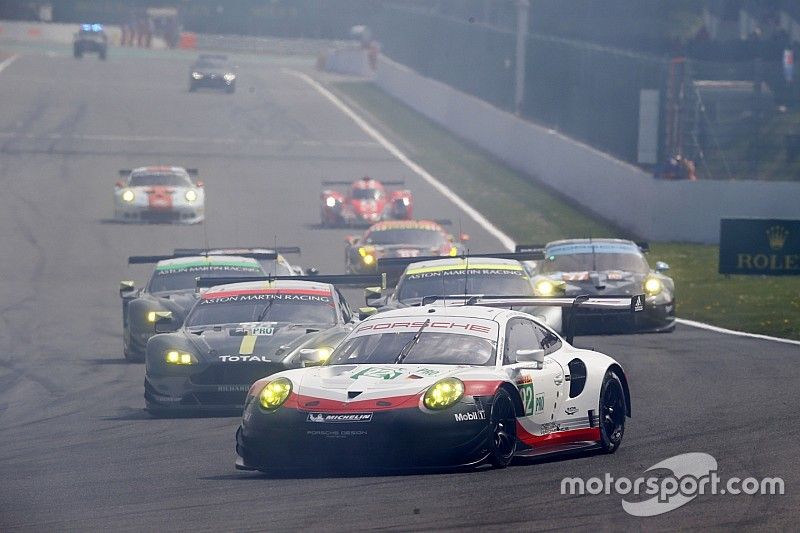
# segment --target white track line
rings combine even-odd
[[[444,184],[439,181],[417,163],[412,160],[336,96],[311,77],[303,73],[292,70],[286,71],[304,81],[332,103],[353,121],[366,133],[411,170],[432,186],[464,212],[485,230],[499,240],[503,246],[509,250],[513,251],[516,243],[508,236]]]
[[[755,339],[761,340],[765,340],[800,346],[800,341],[758,334],[754,334],[740,331],[723,328],[700,322],[693,321],[679,318],[675,320],[680,324],[718,333]]]
[[[17,55],[12,55],[0,63],[0,73],[4,70],[14,62],[19,56]]]

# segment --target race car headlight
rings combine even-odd
[[[371,254],[365,254],[362,259],[364,264],[367,265],[372,265],[375,261],[375,257]]]
[[[155,311],[149,311],[146,316],[147,321],[150,323],[155,323],[158,317],[157,312]]]
[[[409,206],[410,204],[410,199],[407,197],[403,197],[402,200],[403,205],[405,206]]]
[[[323,364],[329,359],[332,353],[333,349],[329,347],[321,347],[317,349],[317,354],[319,358],[320,363]]]
[[[198,72],[192,72],[191,76],[192,76],[193,79],[198,80],[202,79],[204,76],[202,73]]]
[[[450,407],[461,399],[464,393],[464,384],[460,379],[450,377],[440,380],[429,388],[423,396],[423,403],[426,408],[433,410],[441,410]]]
[[[551,296],[555,294],[563,291],[563,287],[557,283],[551,280],[547,279],[542,279],[535,284],[535,291],[538,295],[543,296]]]
[[[264,409],[271,410],[276,409],[282,405],[287,400],[292,389],[292,384],[289,379],[281,377],[271,381],[263,388],[259,395],[259,400],[260,404]]]
[[[123,201],[129,203],[133,202],[135,198],[135,194],[133,190],[129,189],[125,189],[122,193],[121,197]]]
[[[326,198],[325,203],[327,207],[334,207],[336,204],[336,200],[334,197],[330,196]]]
[[[235,78],[236,80],[236,75],[232,73],[226,73],[223,77],[224,80],[229,82],[234,80]]]
[[[647,278],[644,283],[643,287],[645,292],[649,296],[654,296],[658,294],[663,290],[663,286],[660,280],[656,278]]]
[[[450,248],[449,252],[449,256],[454,257],[458,255],[458,248],[457,248],[454,246]]]
[[[177,365],[190,365],[198,363],[196,359],[191,353],[184,352],[177,350],[170,350],[165,353],[165,360],[168,364]]]
[[[185,194],[185,198],[187,202],[192,203],[196,201],[198,196],[196,191],[192,189],[188,189]]]

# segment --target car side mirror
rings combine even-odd
[[[470,240],[470,235],[465,233],[461,233],[459,236],[460,241],[465,242]]]
[[[319,274],[319,269],[318,269],[315,267],[310,267],[306,269],[306,271],[307,275],[312,276],[320,275]]]
[[[374,307],[362,307],[358,309],[358,316],[360,320],[363,320],[370,316],[371,316],[377,313],[377,309]]]
[[[171,311],[154,311],[155,316],[154,329],[155,333],[166,333],[174,331],[176,329],[173,325],[172,321],[173,315]]]
[[[516,360],[519,363],[535,363],[535,368],[539,368],[543,365],[544,359],[544,349],[520,349],[515,352]]]
[[[128,296],[131,292],[135,291],[135,282],[131,280],[125,280],[120,282],[119,289],[120,296],[124,298],[124,297]]]
[[[670,268],[668,264],[662,261],[657,261],[655,267],[656,272],[661,273],[668,271]]]
[[[377,307],[381,300],[383,295],[381,287],[367,287],[364,291],[366,305],[370,307]]]
[[[306,348],[299,350],[300,360],[303,367],[318,366],[325,364],[332,353],[332,349],[325,347],[320,348]]]
[[[345,238],[345,240],[346,242],[351,245],[355,245],[358,241],[359,237],[358,236],[350,235]]]

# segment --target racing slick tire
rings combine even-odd
[[[510,464],[514,457],[517,445],[516,424],[516,416],[513,402],[508,392],[504,389],[499,389],[494,396],[490,412],[488,444],[489,454],[488,459],[491,465],[496,468],[505,468]]]
[[[599,408],[599,424],[601,435],[601,439],[598,443],[604,453],[614,453],[620,445],[624,435],[625,421],[627,410],[626,401],[623,386],[620,379],[614,371],[610,370],[605,375],[600,391]]]
[[[83,54],[81,48],[77,45],[76,44],[73,48],[73,54],[74,58],[81,59]]]
[[[189,88],[189,92],[194,92],[196,91],[196,87],[194,83],[190,83]]]

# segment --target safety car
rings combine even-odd
[[[241,422],[236,435],[237,469],[272,472],[284,469],[357,469],[436,468],[487,464],[504,468],[517,456],[532,456],[592,447],[611,454],[620,447],[632,405],[628,379],[620,363],[600,352],[577,348],[535,317],[503,307],[530,304],[529,299],[474,299],[462,306],[434,304],[391,311],[363,320],[335,349],[325,366],[284,371],[256,381],[248,392]],[[540,299],[536,305],[640,310],[641,296],[615,299],[595,298]]]
[[[386,188],[394,186],[404,187],[404,181],[382,181],[367,176],[354,181],[338,181],[326,180],[322,182],[323,190],[320,196],[321,204],[320,210],[321,222],[323,227],[370,225],[381,220],[397,219],[406,220],[413,218],[413,197],[410,190],[404,189],[390,191]],[[349,192],[345,193],[329,188],[333,186],[349,186]]]
[[[191,224],[202,222],[205,217],[205,190],[203,182],[195,180],[198,170],[174,166],[148,166],[129,170],[120,170],[119,174],[124,179],[116,182],[114,193],[115,220],[122,222],[142,222]]]
[[[97,53],[100,60],[105,60],[107,56],[108,42],[108,38],[101,24],[94,23],[92,24],[82,24],[78,32],[73,35],[73,54],[75,58],[80,59],[85,53]]]

